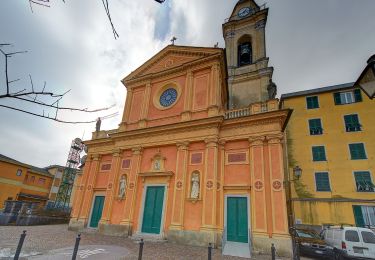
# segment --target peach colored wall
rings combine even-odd
[[[187,202],[185,203],[184,212],[185,210],[184,219],[184,229],[189,230],[195,231],[199,231],[200,228],[202,223],[201,224],[202,214],[202,207],[203,209],[202,201],[195,202],[197,203]]]
[[[193,111],[196,110],[206,109],[208,105],[208,94],[210,83],[210,70],[203,70],[205,71],[201,71],[194,74],[193,87]]]
[[[185,76],[180,76],[169,80],[164,82],[154,83],[152,84],[151,91],[151,97],[149,103],[149,107],[147,119],[152,120],[167,117],[181,115],[179,114],[183,111],[184,103],[184,99],[186,91],[185,90],[185,86],[186,76],[184,75]],[[161,87],[171,82],[176,82],[180,87],[181,92],[179,97],[177,103],[175,104],[170,108],[163,110],[158,109],[154,105],[153,98],[151,98],[158,94],[157,93]]]
[[[123,213],[125,205],[125,200],[114,200],[113,202],[111,218],[111,224],[120,224],[120,222],[123,218]]]
[[[141,112],[144,95],[144,89],[137,89],[136,91],[135,89],[132,97],[131,108],[129,118],[129,123],[136,122],[141,119],[140,118]]]
[[[109,174],[110,174],[110,171],[103,171],[98,173],[96,178],[96,182],[94,187],[98,189],[102,189],[107,187]]]

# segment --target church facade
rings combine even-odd
[[[284,130],[291,113],[290,109],[279,109],[279,101],[275,99],[276,85],[272,83],[272,68],[268,66],[265,48],[265,30],[268,8],[258,6],[253,0],[240,0],[235,6],[230,18],[222,25],[226,48],[206,48],[169,45],[121,81],[127,89],[126,102],[121,123],[118,129],[94,132],[92,140],[84,141],[88,148],[88,154],[82,175],[78,176],[76,193],[69,228],[75,230],[95,227],[100,233],[122,236],[159,238],[179,243],[206,246],[210,242],[226,250],[233,243],[238,243],[248,250],[247,256],[251,255],[251,250],[268,251],[273,242],[279,253],[289,255],[291,250],[284,183]]]

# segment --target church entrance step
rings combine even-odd
[[[142,238],[144,242],[167,242],[167,241],[162,235],[156,234],[141,233],[132,234],[134,235],[130,237],[130,238],[135,241],[140,241]]]
[[[249,258],[251,258],[250,250],[249,245],[248,243],[235,242],[227,241],[225,244],[222,254],[224,255],[240,257]]]

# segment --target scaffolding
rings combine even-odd
[[[80,138],[76,138],[72,141],[65,169],[64,170],[59,188],[54,205],[55,208],[70,209],[70,203],[71,195],[74,184],[76,173],[80,164],[80,155],[85,148],[85,146]]]

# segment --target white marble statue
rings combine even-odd
[[[126,179],[125,175],[123,175],[120,180],[119,183],[119,191],[118,195],[120,198],[124,198],[125,196],[126,183]]]
[[[191,183],[191,193],[190,197],[193,199],[198,199],[199,197],[200,184],[199,175],[198,173],[194,173],[192,174]]]

